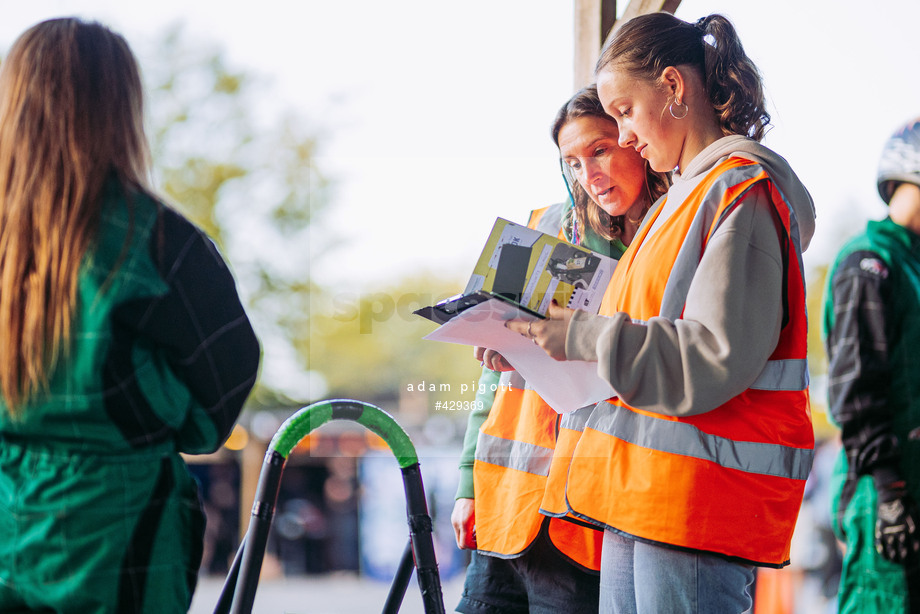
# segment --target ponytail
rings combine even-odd
[[[760,141],[765,134],[770,118],[766,108],[760,72],[745,52],[735,29],[728,19],[718,14],[709,15],[691,24],[663,11],[639,16],[627,21],[602,51],[595,70],[598,74],[614,63],[634,76],[656,82],[666,66],[690,66],[699,72],[704,81],[707,94],[724,135],[739,134]]]
[[[766,109],[760,72],[745,52],[735,29],[729,20],[722,15],[714,14],[701,19],[693,26],[700,31],[703,44],[705,69],[703,73],[709,98],[717,113],[724,134],[742,134],[759,141],[763,138],[771,118]]]

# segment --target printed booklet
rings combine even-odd
[[[614,259],[533,229],[498,217],[463,294],[413,312],[438,324],[439,328],[423,338],[489,348],[498,351],[553,408],[561,414],[615,395],[610,386],[596,374],[597,364],[580,361],[556,361],[528,339],[505,328],[504,321],[511,319],[543,319],[553,298],[560,305],[597,313],[616,264]]]
[[[597,312],[616,263],[613,259],[567,242],[558,238],[498,217],[463,294],[452,297],[433,306],[420,309],[414,312],[439,324],[443,324],[465,310],[491,298],[502,300],[516,305],[525,311],[543,317],[554,297],[558,304],[591,312]]]

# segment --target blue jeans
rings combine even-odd
[[[740,614],[750,609],[753,604],[748,589],[754,578],[754,566],[730,561],[717,556],[696,552],[682,551],[637,541],[608,530],[604,535],[601,566],[600,613],[608,614]]]

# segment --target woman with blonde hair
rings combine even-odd
[[[185,612],[189,608],[201,557],[204,522],[195,482],[180,454],[216,451],[229,433],[257,376],[259,345],[238,298],[232,276],[208,237],[160,201],[148,187],[149,153],[143,126],[143,93],[138,66],[125,40],[100,24],[69,18],[41,22],[20,35],[0,67],[0,340],[0,601],[1,611],[110,612]]]
[[[556,480],[563,480],[572,444],[591,406],[560,416],[495,350],[476,348],[476,357],[485,364],[476,402],[488,406],[471,413],[460,465],[461,478],[452,519],[459,548],[474,548],[458,612],[472,614],[576,611],[582,613],[597,612],[602,532],[569,518],[558,502],[543,499]],[[617,259],[635,235],[646,211],[668,189],[668,174],[653,171],[636,152],[618,147],[618,126],[604,111],[594,84],[575,93],[559,110],[550,131],[558,152],[570,200],[533,211],[528,226]]]

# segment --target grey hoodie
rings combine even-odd
[[[690,284],[681,318],[654,317],[643,323],[633,322],[625,312],[608,317],[575,312],[567,330],[566,359],[598,362],[598,374],[610,383],[622,400],[634,407],[668,415],[693,415],[712,410],[748,388],[760,374],[778,342],[781,327],[783,287],[782,252],[775,225],[773,207],[765,190],[755,189],[748,192],[710,240]],[[810,195],[783,158],[747,137],[729,136],[714,142],[695,157],[681,175],[676,175],[666,201],[655,204],[663,209],[650,230],[650,235],[683,204],[684,200],[715,164],[733,154],[761,163],[793,209],[794,226],[803,252],[815,231],[815,209]]]

